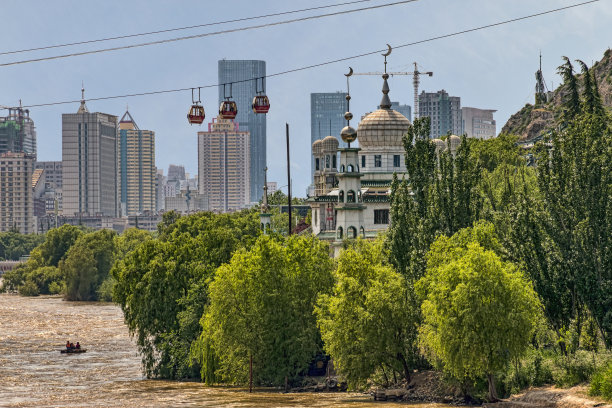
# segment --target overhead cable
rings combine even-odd
[[[403,0],[390,3],[335,12],[298,18],[276,22],[244,27],[223,30],[219,31],[166,39],[101,49],[85,51],[45,57],[1,63],[0,67],[18,65],[30,63],[88,55],[141,47],[156,45],[217,35],[258,29],[282,25],[311,20],[334,16],[359,12],[415,2],[420,0]]]
[[[394,49],[403,48],[451,37],[495,27],[533,18],[566,10],[582,6],[600,1],[601,0],[591,0],[575,4],[520,17],[463,30],[399,45],[393,46]],[[377,50],[360,54],[296,68],[267,75],[267,78],[279,76],[345,61],[372,55],[387,51],[387,48]],[[189,91],[198,88],[210,88],[219,86],[224,84],[210,84],[206,85],[184,88],[144,92],[121,95],[92,98],[86,99],[89,101],[94,101],[123,98],[169,93]],[[72,100],[70,101],[55,102],[27,105],[23,107],[27,108],[77,103],[81,100]],[[241,83],[255,80],[255,77],[238,81],[234,81],[231,83]]]
[[[207,27],[217,25],[247,21],[304,12],[337,7],[372,1],[373,0],[357,0],[346,2],[288,11],[256,16],[240,18],[229,20],[208,23],[188,26],[165,29],[154,31],[110,37],[98,39],[81,41],[69,43],[51,45],[25,49],[0,52],[0,55],[5,55],[29,52],[64,47],[110,41],[115,40],[138,37],[165,33]]]

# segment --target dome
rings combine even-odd
[[[372,148],[383,148],[388,147],[392,148],[403,149],[403,137],[410,125],[410,121],[400,113],[394,110],[386,108],[381,108],[367,115],[359,124],[357,132],[360,145],[363,149]]]
[[[312,145],[312,154],[315,156],[320,156],[322,152],[322,140],[318,139],[320,140],[316,140]]]
[[[438,154],[446,150],[446,144],[443,140],[439,139],[432,139],[432,141],[435,145],[436,149],[436,153]]]
[[[449,138],[450,144],[450,148],[452,152],[456,152],[457,149],[461,143],[461,139],[459,136],[455,135],[450,135]]]
[[[322,144],[321,144],[323,153],[324,152],[336,152],[338,148],[339,144],[338,140],[333,136],[332,137],[331,135],[326,137],[322,140]]]

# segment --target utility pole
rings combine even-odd
[[[287,156],[287,166],[288,188],[288,214],[289,218],[288,225],[289,229],[288,231],[288,235],[292,235],[292,202],[291,187],[290,164],[290,155],[289,132],[289,126],[286,122],[286,134]]]

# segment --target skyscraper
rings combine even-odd
[[[73,114],[62,114],[63,213],[68,216],[77,215],[100,215],[116,217],[118,212],[117,144],[117,116],[97,112],[90,113],[85,104],[83,89],[81,104],[77,112]]]
[[[317,140],[321,140],[330,135],[335,137],[338,140],[340,148],[347,147],[346,143],[341,140],[340,136],[340,132],[346,124],[346,120],[344,119],[344,115],[347,110],[346,92],[336,92],[334,93],[311,93],[311,144]],[[311,173],[314,177],[315,168],[314,159],[311,159]]]
[[[431,118],[431,123],[430,138],[434,139],[445,135],[450,131],[452,134],[459,135],[463,134],[460,97],[456,97],[450,96],[445,90],[441,90],[435,93],[426,93],[424,90],[419,96],[419,116],[423,118],[427,116]]]
[[[250,159],[250,142],[251,138],[249,132],[241,131],[238,124],[228,119],[215,118],[208,126],[208,132],[198,132],[198,186],[200,195],[204,195],[207,202],[207,210],[224,212],[242,209],[248,206],[250,201],[251,170]]]
[[[34,201],[32,184],[33,166],[33,156],[20,152],[18,153],[6,152],[0,154],[0,232],[5,232],[13,229],[25,234],[35,232],[34,227]]]
[[[239,125],[241,131],[248,131],[250,135],[250,173],[251,177],[250,190],[250,202],[258,202],[263,195],[264,177],[264,169],[266,165],[266,114],[255,114],[252,110],[251,105],[254,97],[258,91],[262,91],[265,86],[266,65],[265,61],[255,60],[219,60],[218,65],[218,76],[219,84],[229,84],[219,87],[219,103],[231,94],[232,98],[238,105],[238,113],[235,120]],[[230,87],[230,82],[235,82]]]
[[[411,120],[412,114],[412,109],[410,105],[401,105],[400,102],[391,102],[391,109],[397,111],[410,120]]]
[[[29,110],[20,108],[9,108],[9,114],[5,117],[0,117],[0,153],[9,152],[22,152],[31,156],[36,160],[36,133],[33,120],[29,116]]]
[[[140,130],[127,109],[119,123],[119,167],[121,192],[120,196],[121,208],[121,214],[129,216],[142,214],[144,211],[156,211],[156,187],[157,179],[155,163],[155,132],[148,130]]]

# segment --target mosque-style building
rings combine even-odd
[[[391,108],[391,102],[389,97],[388,74],[384,73],[383,78],[382,99],[379,109],[365,116],[360,122],[356,131],[350,126],[351,112],[346,112],[347,125],[341,132],[342,139],[349,144],[347,148],[338,148],[339,143],[335,137],[329,136],[312,144],[312,153],[315,165],[314,179],[315,195],[307,199],[312,211],[312,233],[319,238],[330,242],[334,248],[334,252],[338,254],[343,240],[360,237],[373,239],[380,232],[388,228],[390,221],[390,191],[394,173],[402,178],[406,172],[403,138],[410,125],[409,119]],[[460,142],[460,137],[453,135],[448,139],[448,145],[453,153]],[[435,138],[436,151],[441,152],[447,148],[447,143]],[[359,140],[359,147],[350,147],[355,140]],[[337,152],[341,158],[337,164]]]

